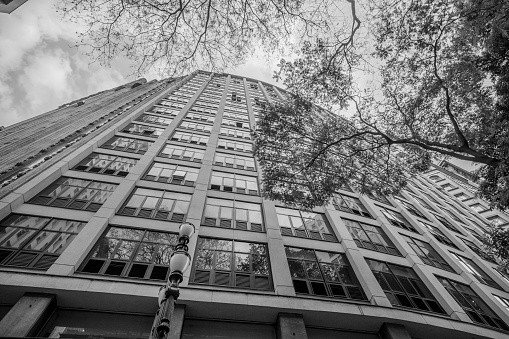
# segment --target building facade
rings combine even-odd
[[[18,337],[85,338],[147,338],[157,309],[157,292],[167,278],[169,258],[176,243],[179,224],[185,221],[195,224],[197,231],[189,244],[192,266],[184,275],[169,338],[352,338],[356,339],[393,338],[509,338],[509,278],[496,270],[496,263],[482,253],[478,237],[489,222],[452,195],[437,187],[430,172],[416,179],[398,197],[367,197],[345,188],[326,206],[307,211],[291,209],[260,197],[261,170],[252,155],[251,131],[264,104],[286,100],[284,90],[256,80],[232,75],[196,72],[186,77],[138,85],[130,97],[120,96],[106,109],[99,105],[88,113],[103,116],[115,111],[115,117],[59,152],[55,152],[39,166],[3,181],[0,202],[0,336]],[[69,111],[86,108],[86,103]]]

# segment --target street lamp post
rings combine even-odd
[[[191,261],[191,257],[188,252],[188,246],[189,240],[195,232],[195,226],[191,223],[184,223],[180,225],[178,243],[170,259],[170,275],[168,280],[165,285],[160,288],[158,299],[159,306],[150,335],[150,339],[165,339],[170,329],[170,323],[173,315],[175,303],[179,296],[179,285],[183,279],[183,274],[189,266]]]

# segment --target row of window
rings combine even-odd
[[[177,242],[177,234],[111,226],[98,241],[85,261],[80,267],[80,272],[155,280],[167,280],[169,272],[169,259]],[[199,284],[266,290],[272,290],[270,268],[267,246],[263,244],[221,239],[199,237],[193,267],[191,282]],[[20,215],[12,215],[1,222],[0,265],[47,269],[83,227],[85,223],[68,220]],[[290,272],[296,293],[330,297],[366,300],[364,293],[344,254],[292,247],[285,247]],[[445,313],[431,293],[412,269],[366,258],[368,264],[387,297],[393,305],[437,313]],[[467,286],[445,278],[437,277],[442,284],[463,308],[474,322],[508,330],[506,326],[492,310]],[[456,256],[466,269],[475,275],[479,269],[468,259]],[[428,250],[426,246],[406,236],[407,241],[422,249]],[[481,281],[492,286],[485,276],[476,277]]]

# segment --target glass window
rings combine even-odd
[[[433,214],[438,221],[448,229],[452,231],[457,233],[462,234],[456,227],[444,218],[438,215],[434,214]]]
[[[488,208],[485,208],[482,204],[478,203],[474,203],[476,204],[470,205],[468,206],[473,210],[477,212],[485,211]]]
[[[251,177],[238,174],[219,172],[213,171],[211,179],[210,189],[244,194],[257,195],[259,194],[258,182],[256,177]]]
[[[167,280],[169,273],[169,262],[175,246],[178,242],[178,235],[169,233],[140,229],[135,229],[112,226],[111,225],[94,247],[88,258],[78,270],[82,272],[116,276],[155,280]]]
[[[443,211],[448,215],[454,220],[457,222],[462,223],[463,223],[456,215],[449,210],[447,209],[442,209],[442,211]]]
[[[174,145],[166,144],[158,156],[168,158],[181,160],[197,162],[201,162],[203,159],[205,151],[200,149],[197,149],[189,147],[185,147]]]
[[[298,294],[307,294],[321,296],[363,300],[367,299],[345,255],[344,254],[327,252],[291,247],[285,247],[287,259],[295,291]]]
[[[80,162],[74,169],[75,170],[104,174],[126,177],[129,172],[136,164],[139,160],[110,155],[93,153]]]
[[[366,195],[371,199],[377,201],[381,203],[388,204],[386,205],[392,206],[391,202],[387,199],[387,197],[383,195],[377,194],[374,192],[370,192],[370,193]]]
[[[267,247],[265,244],[253,243],[231,240],[204,238],[200,237],[198,240],[197,249],[193,263],[194,271],[192,282],[198,284],[214,285],[249,289],[268,290],[272,290],[270,274],[270,268]]]
[[[199,145],[205,145],[209,142],[209,137],[204,135],[196,134],[193,133],[183,132],[176,131],[173,135],[170,140]]]
[[[465,285],[443,277],[437,277],[440,282],[464,310],[474,323],[491,326],[508,331],[509,328],[486,304],[469,286]]]
[[[499,296],[495,295],[493,295],[496,300],[509,312],[509,300]]]
[[[204,215],[202,222],[203,225],[208,226],[221,227],[260,232],[264,232],[262,213],[260,204],[251,203],[229,200],[211,198],[207,198]]]
[[[243,131],[229,128],[225,128],[221,127],[220,131],[220,135],[227,136],[233,138],[239,138],[251,140],[251,136],[250,132],[246,131]]]
[[[225,116],[222,120],[221,124],[233,127],[247,129],[249,130],[250,129],[249,122],[247,121],[242,121],[229,119],[226,117]]]
[[[191,195],[174,192],[141,188],[136,188],[134,192],[122,208],[118,212],[119,215],[134,216],[152,219],[158,219],[176,222],[183,222],[187,214],[190,202]]]
[[[336,238],[330,228],[324,214],[285,208],[276,207],[276,211],[278,216],[278,221],[280,226],[281,234],[285,236],[292,236],[336,242]]]
[[[136,121],[148,123],[157,124],[167,126],[174,120],[172,119],[158,116],[149,114],[144,114],[142,115],[136,119]]]
[[[492,263],[497,264],[498,264],[494,258],[491,255],[484,251],[474,243],[472,241],[459,237],[462,242],[466,245],[480,257],[485,260]]]
[[[420,224],[428,229],[431,234],[441,243],[454,248],[457,249],[459,248],[441,231],[441,230],[436,227],[419,221]]]
[[[197,113],[191,111],[186,115],[186,119],[210,123],[214,123],[215,117],[210,115]]]
[[[499,216],[495,215],[495,216],[488,217],[486,218],[496,226],[499,226],[507,224],[508,222],[504,219]]]
[[[413,198],[419,202],[422,206],[431,211],[434,211],[432,207],[423,199],[417,196],[413,195],[412,196]]]
[[[396,200],[408,210],[413,215],[427,220],[427,218],[414,206],[408,202],[399,198],[395,197],[395,201]]]
[[[179,111],[178,109],[164,107],[154,106],[151,110],[151,112],[168,116],[175,117],[178,115]]]
[[[481,283],[490,286],[494,288],[501,289],[499,285],[494,282],[485,272],[470,259],[459,255],[451,251],[452,256],[456,258],[461,265],[466,271],[470,273]]]
[[[406,307],[431,312],[444,314],[445,312],[425,285],[411,268],[373,260],[371,259],[366,259],[368,264],[387,297],[393,306]]]
[[[434,266],[441,269],[455,273],[451,266],[438,254],[430,244],[420,240],[406,236],[407,235],[401,235],[424,263],[431,266]]]
[[[204,133],[211,133],[212,129],[212,126],[199,123],[186,121],[182,121],[182,122],[179,127],[184,129],[193,130]]]
[[[390,239],[389,239],[385,233],[380,227],[366,224],[346,219],[343,219],[347,228],[352,236],[357,246],[371,250],[380,252],[387,253],[394,255],[401,255]]]
[[[243,142],[226,140],[224,139],[219,139],[218,141],[218,145],[217,147],[221,149],[232,150],[236,151],[252,153],[252,144]]]
[[[338,210],[359,215],[370,218],[372,218],[371,214],[366,209],[358,198],[352,197],[346,195],[338,194],[334,194],[332,199],[332,203],[335,209]]]
[[[85,210],[94,212],[98,210],[111,194],[117,186],[116,184],[80,179],[61,177],[28,202],[28,203],[64,208]]]
[[[154,142],[123,137],[116,136],[111,139],[101,146],[103,148],[112,149],[120,151],[124,151],[139,154],[145,154],[148,149]]]
[[[381,211],[392,225],[412,232],[417,233],[418,233],[416,229],[405,219],[401,213],[378,206],[381,210]]]
[[[215,153],[214,163],[215,165],[234,168],[250,170],[255,171],[255,163],[253,158],[237,155],[221,153]]]
[[[22,267],[46,270],[54,263],[59,256],[72,241],[83,227],[86,223],[76,221],[46,217],[42,217],[14,214],[12,214],[0,222],[0,265]]]
[[[163,130],[165,129],[150,126],[131,123],[126,126],[122,131],[122,132],[127,133],[149,137],[155,138],[162,134]]]
[[[198,168],[194,168],[178,165],[154,162],[149,170],[142,179],[146,180],[181,185],[194,186],[198,176],[199,170]]]

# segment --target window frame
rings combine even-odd
[[[210,190],[215,190],[240,194],[259,196],[260,192],[258,178],[254,176],[248,176],[236,173],[222,172],[212,170],[210,182],[208,186]],[[249,182],[254,183],[256,187],[256,190],[249,189]],[[241,181],[246,181],[245,188],[239,188],[238,183],[243,182]],[[232,181],[231,184],[233,185],[226,185],[228,179]],[[252,180],[247,180],[244,178],[249,178]]]
[[[165,143],[157,156],[162,158],[173,159],[198,163],[201,163],[205,155],[205,150],[203,149],[180,145],[176,145],[168,143]],[[193,157],[186,156],[186,152],[193,152]],[[169,151],[173,151],[170,153],[164,153],[165,151]],[[176,155],[176,153],[180,152],[180,155]]]
[[[189,167],[183,165],[166,163],[154,161],[144,174],[141,179],[154,182],[160,182],[170,184],[187,186],[194,187],[200,170],[199,168]],[[156,167],[160,167],[159,173],[156,175],[151,175],[150,173]],[[171,175],[170,173],[169,176],[161,176],[164,170],[171,171]],[[184,176],[179,175],[179,176],[174,175],[177,172],[185,172]],[[192,175],[188,176],[189,172],[195,174],[194,176]],[[192,178],[195,180],[186,180]],[[156,166],[161,165],[163,166]]]
[[[73,170],[92,173],[117,176],[124,177],[128,175],[130,171],[123,171],[120,169],[112,171],[109,167],[115,163],[122,163],[125,165],[131,165],[130,169],[136,165],[139,159],[123,157],[122,156],[106,154],[93,152],[75,166],[74,165]],[[108,161],[107,165],[103,167],[96,166],[101,160]],[[100,159],[101,156],[110,157],[114,159]],[[86,164],[91,161],[93,161],[91,165],[86,166]],[[122,160],[125,160],[123,159],[132,161],[130,163]],[[99,167],[99,170],[91,170]]]
[[[282,207],[276,207],[276,213],[278,216],[278,222],[280,229],[281,234],[284,236],[290,236],[310,239],[322,241],[334,242],[338,242],[337,238],[333,231],[329,222],[325,214],[321,213],[304,211]],[[305,221],[312,218],[303,217],[302,214],[304,213],[313,213],[320,216],[328,232],[322,232],[318,226],[316,229],[309,230]],[[280,216],[286,216],[289,221],[289,227],[285,226],[281,226]],[[302,227],[294,227],[293,217],[300,218]],[[289,210],[291,214],[287,214],[279,213],[278,210]],[[298,216],[296,215],[296,211],[300,215]]]
[[[351,235],[354,241],[358,247],[374,251],[388,254],[397,256],[401,256],[400,252],[385,232],[380,226],[368,224],[353,220],[342,218],[343,222],[344,222],[347,229]],[[378,238],[382,238],[382,242],[376,242],[372,240]],[[361,231],[364,236],[359,236],[359,231]],[[371,232],[377,235],[370,236]],[[366,230],[364,226],[372,229]],[[358,224],[359,227],[354,226],[353,224]],[[358,231],[356,232],[351,228],[354,228]],[[378,232],[374,232],[373,228],[374,229]]]
[[[116,135],[100,146],[102,148],[110,149],[137,154],[141,154],[142,155],[146,153],[150,147],[154,142],[152,141],[144,140],[122,136],[118,136]],[[124,139],[123,141],[127,145],[123,147],[113,146],[119,139]],[[143,146],[135,149],[137,150],[133,152],[133,148],[129,147],[137,143],[139,143]]]
[[[345,212],[357,215],[368,218],[373,219],[373,216],[369,212],[365,206],[364,206],[359,198],[350,196],[345,194],[335,193],[332,199],[332,205],[336,210]]]
[[[226,228],[240,230],[256,232],[266,232],[265,226],[263,209],[261,203],[245,202],[236,200],[218,199],[220,198],[207,197],[204,206],[204,211],[201,222],[201,225],[205,226]],[[255,205],[259,207],[259,210],[254,210],[240,207],[245,204],[250,205]],[[250,210],[253,212],[253,216],[258,213],[260,222],[252,222]],[[231,219],[222,217],[224,212],[229,210],[231,208]],[[217,212],[215,216],[210,215],[208,211],[212,210],[217,207]],[[238,216],[243,217],[244,212],[247,220],[237,219]],[[220,204],[215,204],[217,200]]]

